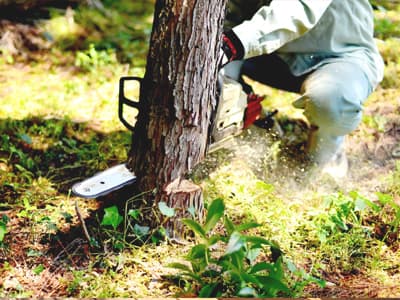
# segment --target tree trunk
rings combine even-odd
[[[176,216],[167,223],[167,231],[171,237],[183,236],[178,219],[188,215],[188,208],[194,208],[199,220],[203,215],[203,202],[201,188],[184,179],[189,171],[205,157],[211,114],[216,105],[217,89],[217,64],[226,0],[157,0],[155,8],[155,13],[145,76],[141,86],[140,101],[140,110],[135,127],[128,166],[135,171],[138,178],[138,186],[141,191],[156,191],[150,200],[156,204],[163,201],[176,209]]]

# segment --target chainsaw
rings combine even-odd
[[[238,135],[245,129],[258,121],[258,126],[266,128],[265,124],[271,121],[273,116],[276,112],[270,113],[262,118],[260,118],[263,112],[261,102],[264,98],[252,93],[248,95],[243,91],[241,84],[227,77],[222,77],[218,81],[220,91],[218,99],[217,108],[212,121],[208,153],[215,151],[223,147],[229,140]],[[110,168],[73,185],[72,192],[77,196],[85,198],[97,198],[128,185],[132,184],[136,181],[136,177],[134,173],[128,169],[125,163]],[[139,84],[139,91],[142,78],[141,77],[121,77],[119,83],[119,91],[118,116],[122,124],[128,129],[133,131],[134,127],[125,119],[124,108],[127,106],[135,110],[139,111],[139,102],[128,98],[125,94],[125,83],[134,81]]]

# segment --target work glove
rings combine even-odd
[[[222,45],[220,50],[219,59],[219,69],[223,68],[224,66],[230,62],[235,60],[239,60],[243,59],[244,55],[244,48],[240,40],[232,30],[231,30],[224,33],[223,32],[222,39]]]

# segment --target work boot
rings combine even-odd
[[[343,135],[339,137],[323,134],[315,128],[312,128],[309,137],[307,151],[311,161],[314,163],[318,173],[328,175],[335,179],[339,180],[346,177],[348,169],[348,162],[345,150],[345,143]]]
[[[341,147],[334,155],[329,161],[322,165],[321,166],[321,173],[323,174],[327,174],[333,178],[336,179],[342,179],[346,177],[347,176],[348,168],[348,161],[347,156],[345,152],[344,147]]]

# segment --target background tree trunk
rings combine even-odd
[[[171,237],[182,231],[178,220],[187,215],[187,209],[191,207],[195,209],[198,218],[202,219],[203,203],[201,188],[184,179],[191,169],[205,157],[211,114],[216,104],[217,86],[217,64],[226,0],[157,0],[155,8],[155,13],[145,76],[141,87],[140,104],[141,108],[136,123],[128,166],[135,171],[138,178],[138,186],[141,191],[156,191],[151,200],[156,204],[164,200],[168,206],[176,208],[177,216],[167,224],[167,229]]]

